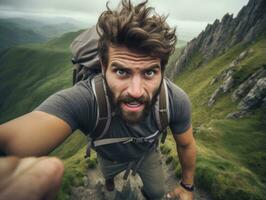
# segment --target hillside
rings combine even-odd
[[[48,19],[36,19],[34,20],[22,18],[7,18],[3,19],[0,19],[0,50],[1,50],[21,44],[36,43],[41,43],[46,42],[52,38],[59,37],[65,33],[72,31],[76,31],[80,29],[81,25],[77,22],[75,25],[70,19],[70,22],[65,21],[58,19],[52,21]]]
[[[207,105],[216,88],[221,85],[221,81],[212,84],[213,80],[220,75],[223,71],[227,69],[228,65],[243,52],[252,48],[254,52],[241,61],[241,71],[237,72],[241,79],[245,77],[249,70],[249,76],[255,71],[265,68],[266,59],[265,55],[266,43],[266,37],[257,40],[254,44],[247,46],[237,46],[233,48],[226,53],[214,59],[199,68],[187,70],[180,74],[176,80],[176,84],[185,90],[190,97],[192,104],[193,123],[197,146],[198,155],[196,177],[196,184],[201,187],[210,192],[214,199],[264,199],[266,188],[266,171],[265,167],[266,149],[265,127],[266,119],[266,109],[263,105],[256,109],[249,110],[248,114],[243,115],[236,119],[231,118],[229,113],[239,113],[239,109],[238,104],[242,101],[233,102],[231,98],[234,90],[229,91],[220,95],[212,106]],[[167,144],[172,147],[172,140]],[[177,168],[177,174],[181,173],[179,168]]]
[[[208,191],[214,199],[264,199],[266,195],[266,167],[266,145],[265,131],[266,117],[266,59],[265,55],[266,45],[266,2],[261,0],[256,1],[250,0],[247,6],[243,7],[235,19],[227,13],[221,21],[217,20],[206,28],[198,37],[189,42],[185,49],[181,53],[172,72],[168,74],[176,83],[188,93],[192,103],[192,117],[198,152],[196,175],[196,185]],[[170,139],[167,144],[169,149],[173,149],[173,143]],[[180,175],[180,168],[178,164],[175,172]],[[170,158],[175,154],[171,153]]]
[[[38,34],[32,30],[28,29],[24,29],[19,26],[16,24],[12,23],[8,23],[4,21],[0,20],[0,42],[1,40],[0,46],[0,50],[6,49],[10,47],[15,46],[19,44],[36,43],[40,43],[48,40],[47,39],[47,38],[43,36]]]
[[[58,42],[62,40],[65,41],[64,46],[54,45],[49,43],[41,45],[27,45],[11,48],[3,52],[0,57],[1,69],[0,80],[2,80],[0,87],[1,96],[0,101],[0,108],[1,112],[0,121],[2,122],[30,111],[51,94],[63,88],[71,86],[72,81],[71,54],[69,50],[65,46],[68,46],[73,38],[79,33],[68,33],[57,40]]]

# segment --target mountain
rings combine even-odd
[[[80,29],[86,27],[82,23],[73,19],[69,18],[60,18],[55,17],[47,18],[43,17],[43,18],[38,17],[34,19],[24,18],[6,18],[0,19],[0,23],[2,22],[7,23],[5,24],[11,23],[16,25],[22,29],[31,30],[44,37],[49,39],[63,35],[64,33],[76,31]]]
[[[14,23],[8,23],[4,21],[0,20],[0,50],[3,49],[10,48],[8,47],[19,45],[17,44],[36,43],[40,43],[48,40],[47,39],[43,36],[38,34],[32,30],[26,29],[21,28],[21,27]]]
[[[34,43],[39,43],[46,42],[52,38],[59,37],[65,33],[73,31],[77,31],[81,29],[84,25],[72,20],[67,21],[60,18],[59,19],[55,18],[55,22],[49,19],[38,18],[34,20],[30,19],[22,18],[5,18],[0,20],[0,39],[1,43],[0,46],[0,50],[3,49],[21,44]]]
[[[190,65],[194,67],[198,67],[216,57],[224,53],[232,47],[240,43],[244,43],[247,44],[253,41],[260,35],[265,34],[266,26],[266,0],[250,0],[248,4],[241,9],[236,18],[233,18],[233,15],[226,14],[221,21],[217,19],[212,25],[209,24],[198,36],[198,37],[189,42],[187,46],[183,51],[176,66],[173,74],[168,76],[172,78],[179,72],[183,70]]]

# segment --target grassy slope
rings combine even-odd
[[[190,97],[193,108],[193,124],[196,135],[198,156],[197,160],[196,179],[197,186],[206,189],[216,199],[262,199],[266,194],[266,178],[266,171],[265,167],[266,163],[266,158],[265,117],[265,110],[257,110],[250,116],[241,119],[233,120],[225,119],[225,116],[229,113],[236,110],[237,103],[232,103],[230,96],[231,93],[221,96],[213,107],[209,108],[207,105],[208,99],[220,83],[210,85],[211,80],[225,69],[230,63],[234,59],[243,51],[247,49],[251,48],[255,51],[242,61],[236,76],[239,82],[243,81],[254,71],[266,63],[265,51],[266,47],[266,38],[264,37],[251,46],[247,46],[239,45],[233,48],[225,54],[199,68],[194,68],[192,63],[197,63],[197,58],[191,62],[191,66],[187,67],[189,69],[177,77],[176,84],[185,90]],[[177,165],[177,174],[180,175],[180,166]],[[173,141],[168,141],[169,146],[173,145]]]
[[[6,98],[0,98],[1,106],[1,120],[2,122],[30,111],[51,94],[63,88],[71,85],[71,65],[69,61],[71,57],[69,52],[60,49],[54,50],[56,49],[43,48],[43,46],[36,45],[32,46],[24,46],[17,48],[13,48],[6,52],[0,59],[1,67],[0,65],[1,70],[0,79],[4,80],[4,84],[1,84],[0,88],[1,96]]]
[[[38,34],[30,29],[21,28],[21,27],[14,23],[9,23],[4,20],[1,20],[0,18],[0,41],[1,41],[0,45],[0,49],[6,49],[6,48],[20,44],[33,43],[39,43],[43,42],[47,40],[44,36]]]

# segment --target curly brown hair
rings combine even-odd
[[[106,4],[107,10],[100,15],[97,25],[97,31],[100,36],[98,46],[100,59],[104,66],[108,66],[108,45],[121,45],[126,47],[139,53],[160,58],[162,70],[163,72],[170,56],[174,51],[177,38],[175,32],[175,28],[170,28],[166,21],[166,16],[161,16],[154,12],[154,8],[146,6],[148,0],[133,6],[130,0],[122,0],[122,1],[116,10],[111,10],[108,5],[108,3]]]

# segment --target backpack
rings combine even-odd
[[[91,79],[91,83],[94,95],[97,100],[98,112],[97,117],[96,124],[93,131],[89,137],[89,143],[85,157],[90,157],[90,147],[97,147],[103,145],[115,143],[120,142],[126,143],[131,142],[150,142],[158,138],[161,133],[163,133],[161,140],[162,143],[164,143],[167,135],[167,129],[169,122],[169,111],[168,92],[166,82],[166,78],[164,78],[162,86],[155,105],[154,114],[156,120],[158,131],[152,135],[147,137],[136,138],[130,137],[119,138],[115,138],[103,139],[110,125],[111,120],[112,116],[111,108],[108,97],[106,93],[105,81],[102,76],[100,63],[98,53],[98,42],[99,36],[96,30],[96,26],[94,26],[84,31],[73,40],[70,47],[73,55],[72,62],[74,67],[73,74],[73,85],[82,80],[86,80],[89,76],[93,75],[93,78]]]

